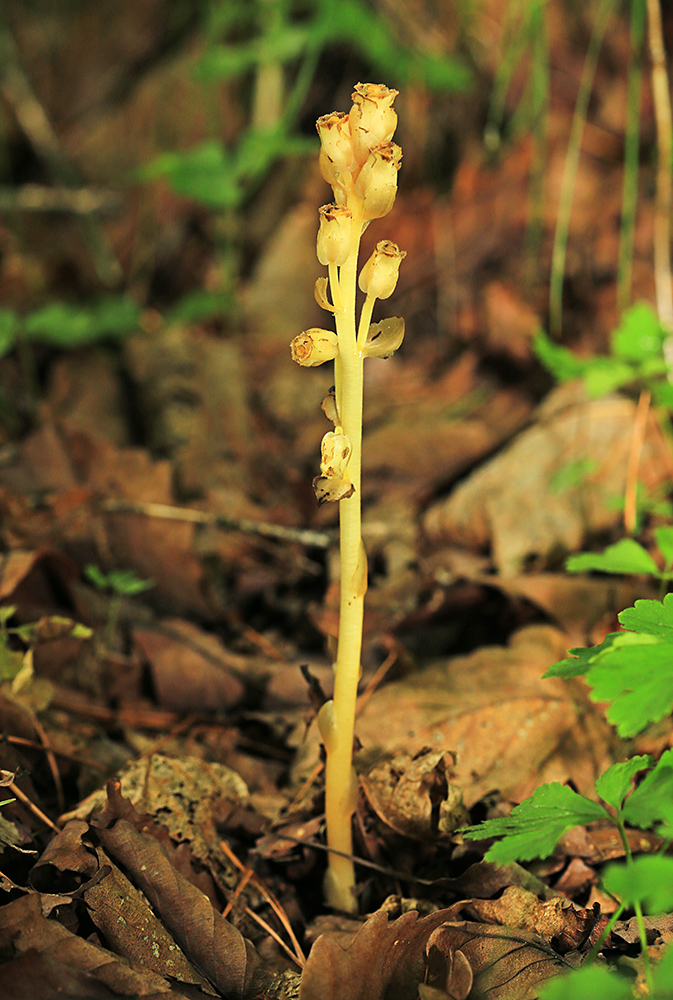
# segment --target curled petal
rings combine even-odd
[[[300,365],[310,367],[319,365],[336,357],[338,353],[338,340],[335,332],[317,328],[312,328],[295,337],[291,343],[292,359]]]
[[[404,318],[399,317],[391,317],[370,325],[365,346],[363,350],[363,356],[367,357],[390,358],[400,346],[404,338],[405,328]]]
[[[355,491],[353,484],[348,480],[331,478],[320,476],[314,478],[312,483],[314,492],[319,505],[329,502],[336,502],[352,496]]]
[[[314,288],[314,296],[316,301],[319,306],[327,311],[334,313],[335,312],[335,308],[329,301],[327,297],[328,277],[321,277],[316,280]]]

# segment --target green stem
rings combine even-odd
[[[581,149],[581,143],[599,54],[609,15],[615,5],[616,0],[601,0],[593,28],[584,64],[573,118],[564,167],[552,256],[550,283],[550,332],[553,338],[561,334],[563,283],[571,212]]]
[[[335,672],[334,696],[328,722],[329,734],[323,733],[326,751],[325,805],[328,847],[341,854],[330,853],[325,888],[328,902],[333,907],[350,912],[356,911],[355,876],[352,855],[352,817],[355,807],[357,786],[352,761],[356,696],[359,679],[364,599],[367,581],[366,558],[361,536],[361,457],[363,390],[363,359],[357,343],[355,316],[357,263],[361,228],[360,219],[354,219],[354,236],[349,258],[340,270],[339,280],[342,308],[335,315],[339,346],[339,365],[335,366],[337,379],[337,402],[342,429],[350,440],[352,451],[346,471],[355,489],[351,496],[340,501],[340,531],[341,583],[339,634]]]

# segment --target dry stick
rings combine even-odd
[[[109,498],[103,501],[102,508],[107,512],[137,514],[148,517],[180,521],[238,531],[242,533],[260,536],[286,542],[295,542],[309,547],[328,548],[332,543],[332,534],[327,531],[318,531],[230,517],[190,508],[183,508],[161,503],[121,500]]]
[[[48,816],[32,802],[26,794],[18,788],[14,782],[5,786],[10,790],[12,794],[30,809],[34,814],[37,817],[54,831],[58,833],[60,830]]]

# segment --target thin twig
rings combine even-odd
[[[301,969],[305,965],[306,959],[285,911],[275,896],[265,885],[250,866],[244,865],[237,857],[225,841],[220,839],[220,847],[231,862],[242,872],[246,874],[251,882],[268,903],[278,918],[289,937],[295,949],[294,955],[270,928],[260,917],[259,921],[283,947],[298,965]],[[246,907],[246,911],[252,916],[255,915]]]
[[[106,512],[138,514],[143,516],[188,522],[194,524],[207,525],[248,534],[260,536],[290,543],[294,542],[310,547],[325,549],[331,547],[334,535],[326,531],[319,531],[250,520],[234,518],[190,508],[184,508],[158,503],[109,499],[103,501],[102,507]]]
[[[54,831],[59,834],[59,829],[50,818],[31,801],[25,793],[18,788],[13,781],[7,786],[13,795],[28,807],[34,814],[37,817]]]

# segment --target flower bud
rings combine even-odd
[[[363,218],[367,220],[384,217],[391,209],[397,193],[397,174],[401,165],[402,149],[393,142],[385,142],[372,147],[358,176],[355,187],[356,194],[363,199]]]
[[[320,469],[322,476],[328,478],[345,479],[345,470],[352,451],[351,441],[343,432],[339,426],[333,431],[328,431],[324,436],[321,443],[321,462]]]
[[[353,104],[349,114],[351,141],[357,162],[361,165],[365,163],[370,149],[377,144],[389,141],[393,136],[397,122],[397,115],[392,106],[398,92],[380,84],[364,84],[358,83],[352,96]]]
[[[320,263],[324,265],[334,264],[341,267],[348,258],[351,248],[352,211],[344,206],[326,205],[319,208],[320,226],[317,239],[317,256]]]
[[[384,299],[389,297],[395,289],[397,283],[401,261],[406,255],[406,251],[400,250],[398,246],[390,241],[380,241],[360,272],[359,281],[359,288],[369,296]]]
[[[293,360],[301,366],[312,367],[334,359],[338,354],[338,340],[336,332],[317,328],[312,328],[295,337],[290,345]]]
[[[355,165],[354,151],[351,143],[350,134],[349,118],[347,114],[342,112],[333,112],[318,118],[316,125],[321,143],[320,167],[323,178],[331,185],[338,183],[339,176],[351,170]]]

